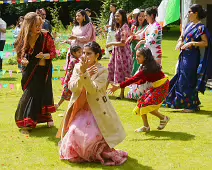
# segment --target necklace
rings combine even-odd
[[[200,20],[199,23],[198,21],[195,25],[192,21],[187,28],[186,28],[184,32],[186,33],[190,28],[192,29],[193,28],[198,24],[202,22]]]

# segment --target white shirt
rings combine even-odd
[[[5,21],[0,18],[0,28],[2,29],[6,29],[7,25]],[[6,33],[0,32],[0,40],[6,40]]]
[[[17,38],[20,33],[21,29],[20,27],[16,27],[14,31],[13,30],[13,34],[14,38]]]
[[[111,30],[113,18],[113,13],[111,13],[110,16],[108,25],[110,25],[109,29],[108,27],[108,32],[109,32],[113,31]]]

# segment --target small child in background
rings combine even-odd
[[[65,78],[63,82],[63,90],[60,101],[55,106],[57,110],[59,107],[64,101],[65,100],[69,101],[71,97],[72,93],[68,88],[68,83],[71,77],[75,64],[79,62],[79,59],[82,55],[82,48],[79,46],[74,46],[70,48],[70,52],[68,54],[68,60],[66,66],[66,71]]]
[[[147,117],[147,113],[150,113],[160,119],[160,123],[157,129],[160,130],[164,129],[168,122],[169,122],[170,118],[162,114],[158,111],[163,102],[166,98],[168,96],[169,88],[169,83],[168,76],[167,78],[163,72],[162,73],[161,67],[156,61],[152,55],[150,49],[146,48],[141,48],[136,51],[136,58],[139,64],[143,64],[142,65],[139,72],[135,75],[127,80],[123,82],[119,85],[112,85],[112,88],[111,88],[109,93],[113,93],[120,88],[124,88],[129,85],[134,83],[141,84],[148,82],[152,83],[152,88],[150,88],[147,92],[142,95],[138,101],[137,105],[133,111],[138,115],[142,117],[143,122],[144,126],[139,128],[134,131],[137,132],[149,132],[150,128]]]

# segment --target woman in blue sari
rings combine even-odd
[[[205,25],[201,23],[201,19],[206,18],[206,12],[201,5],[195,4],[191,6],[191,7],[188,13],[189,18],[190,22],[185,28],[183,33],[178,40],[178,44],[176,48],[181,50],[177,72],[177,73],[173,78],[170,83],[170,91],[168,96],[166,100],[166,105],[171,108],[178,109],[185,109],[182,111],[187,113],[192,112],[199,111],[200,99],[199,101],[198,92],[204,93],[206,83],[208,78],[211,74],[210,65],[212,66],[211,45],[211,41],[209,33]]]

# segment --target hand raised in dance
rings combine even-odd
[[[106,48],[110,48],[109,47],[113,46],[113,43],[108,43],[107,45],[106,43]]]
[[[114,92],[120,88],[120,85],[116,85],[112,84],[112,88],[109,88],[108,90],[108,94],[114,94]]]
[[[130,35],[132,36],[129,36],[125,42],[125,44],[130,43],[131,43],[131,42],[133,39],[134,35]]]
[[[87,57],[81,57],[80,65],[80,69],[81,73],[85,73],[88,67],[88,61]]]
[[[24,58],[21,60],[21,64],[24,66],[27,66],[29,62],[26,58]]]
[[[77,39],[77,36],[72,35],[68,38],[71,40]]]
[[[87,71],[89,74],[91,76],[97,73],[98,72],[98,68],[94,65],[90,67],[87,69]]]
[[[59,42],[62,44],[70,44],[70,41],[69,40],[65,40],[63,41]]]
[[[141,45],[146,43],[146,40],[142,40],[138,42],[135,48],[135,50],[139,49]]]
[[[44,56],[43,52],[41,52],[34,57],[38,58],[43,58]]]

